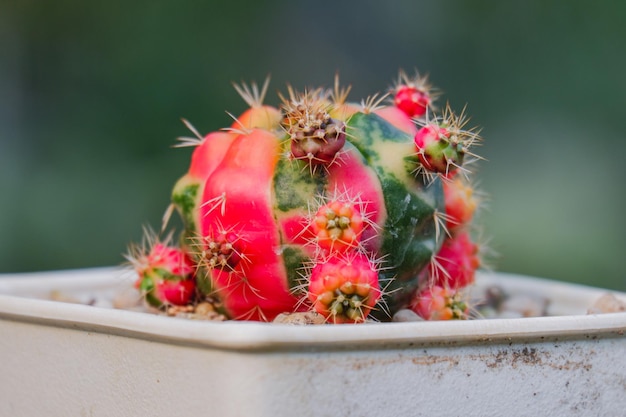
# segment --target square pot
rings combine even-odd
[[[507,292],[540,294],[551,299],[548,317],[437,322],[377,323],[354,325],[300,326],[247,322],[205,322],[46,300],[52,290],[79,297],[109,296],[132,285],[133,278],[111,268],[24,274],[0,274],[0,357],[4,358],[0,378],[0,416],[274,416],[525,416],[548,415],[552,416],[623,415],[626,405],[626,313],[586,314],[586,310],[605,290],[501,273],[478,274],[476,287],[498,284]],[[626,294],[614,294],[625,301]]]

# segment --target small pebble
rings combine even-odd
[[[609,313],[626,312],[626,302],[619,299],[614,295],[609,293],[603,295],[595,301],[593,305],[588,309],[588,314],[600,314]]]
[[[280,314],[274,319],[273,323],[287,324],[296,325],[309,325],[324,324],[326,321],[325,317],[318,313],[311,311],[307,312],[285,313]]]
[[[204,301],[196,305],[193,312],[187,316],[189,318],[197,320],[222,321],[224,321],[228,318],[222,314],[217,312],[215,307],[212,303]]]
[[[195,312],[194,311],[194,306],[192,305],[188,305],[180,306],[172,305],[168,307],[167,306],[166,313],[167,315],[172,316],[178,316],[187,314]]]
[[[193,320],[216,321],[226,321],[227,317],[219,313],[215,312],[209,312],[204,314],[192,313],[188,313],[181,315],[176,316],[181,317]]]
[[[168,307],[165,313],[169,316],[194,320],[217,321],[225,321],[226,317],[215,310],[214,306],[207,302],[202,302],[197,305],[177,306],[172,306]]]
[[[215,308],[211,303],[207,302],[202,302],[195,306],[195,314],[204,315],[210,315],[211,313],[215,313]]]

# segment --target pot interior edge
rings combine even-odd
[[[626,330],[626,312],[600,315],[569,315],[514,319],[499,319],[445,322],[381,323],[359,325],[313,326],[297,326],[243,322],[202,322],[129,311],[117,310],[23,297],[31,293],[41,294],[60,287],[64,290],[76,289],[80,291],[100,289],[110,290],[129,283],[120,278],[120,268],[98,268],[91,269],[28,274],[0,275],[0,320],[20,321],[38,325],[70,328],[82,331],[102,333],[167,343],[194,345],[210,348],[249,351],[269,350],[346,349],[376,349],[398,346],[452,345],[498,343],[525,343],[531,340],[578,339],[623,337]],[[504,273],[480,273],[477,285],[499,284],[506,289],[525,288],[541,293],[553,292],[563,305],[590,301],[607,292],[606,290]],[[613,292],[623,299],[626,295]]]
[[[449,346],[497,344],[523,344],[535,341],[579,340],[622,337],[626,334],[626,313],[583,316],[571,316],[441,322],[385,323],[358,325],[316,326],[298,326],[243,322],[209,323],[131,312],[36,300],[29,300],[40,305],[29,311],[6,311],[7,298],[26,301],[16,297],[0,296],[0,326],[2,320],[20,321],[38,326],[61,327],[86,332],[94,332],[170,344],[188,345],[206,348],[244,351],[299,351],[322,350],[411,348],[430,346]]]

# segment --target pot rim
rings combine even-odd
[[[525,290],[551,297],[555,306],[548,314],[567,314],[557,316],[459,321],[347,324],[338,325],[298,326],[283,324],[232,321],[224,322],[198,321],[123,310],[119,310],[24,297],[31,296],[42,296],[54,289],[86,291],[110,290],[132,283],[132,277],[117,268],[94,268],[77,270],[34,273],[0,274],[0,320],[13,320],[48,326],[68,328],[168,343],[190,345],[221,349],[247,351],[334,349],[363,349],[387,347],[433,345],[458,345],[482,343],[517,343],[532,340],[558,340],[569,338],[623,337],[626,332],[626,313],[594,314],[585,315],[585,310],[598,297],[609,292],[626,301],[626,294],[612,291],[501,272],[480,272],[477,277],[477,286],[498,284],[508,291]]]

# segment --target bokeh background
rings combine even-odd
[[[179,118],[186,117],[203,133],[230,124],[225,110],[238,114],[246,107],[231,87],[231,81],[260,80],[272,73],[271,104],[279,103],[274,92],[289,82],[295,86],[330,85],[337,70],[346,83],[352,83],[354,99],[388,88],[400,68],[425,72],[457,110],[467,104],[474,124],[482,126],[485,143],[480,153],[489,160],[480,166],[481,187],[490,195],[489,209],[482,217],[490,244],[499,254],[494,263],[501,270],[626,290],[625,256],[626,102],[626,2],[529,0],[521,2],[473,1],[179,1],[151,1],[5,0],[0,3],[0,273],[120,264],[128,242],[141,239],[142,225],[159,225],[173,183],[187,168],[190,149],[170,149],[176,137],[189,134]]]

